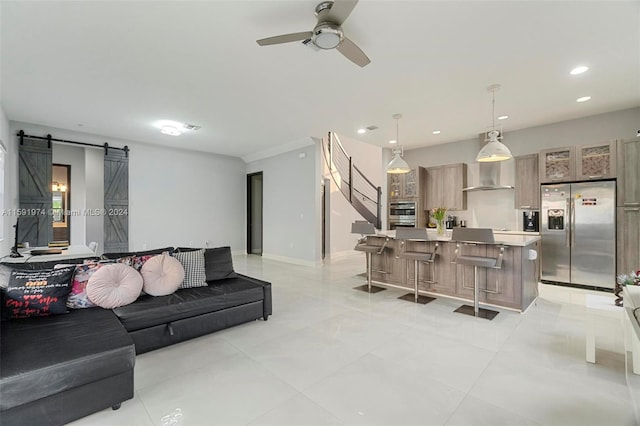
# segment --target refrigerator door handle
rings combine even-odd
[[[571,198],[571,217],[570,221],[571,235],[571,247],[575,246],[575,216],[575,199]]]
[[[570,225],[572,224],[566,223],[564,224],[565,232],[565,246],[570,248],[571,244],[571,234]],[[565,217],[569,220],[571,212],[571,199],[567,197],[566,202],[566,210]]]

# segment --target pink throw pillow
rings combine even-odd
[[[132,303],[139,297],[143,284],[142,276],[133,268],[123,263],[117,263],[103,266],[90,277],[86,287],[88,299],[98,306],[108,309],[112,309]]]
[[[174,293],[178,288],[184,279],[185,273],[183,266],[178,260],[166,254],[162,254],[154,256],[145,262],[140,271],[143,278],[143,289],[145,293],[154,296],[162,296]]]

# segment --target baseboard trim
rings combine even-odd
[[[264,260],[265,259],[278,261],[293,264],[304,266],[316,267],[322,265],[322,261],[312,261],[294,258],[283,256],[266,253],[263,252],[262,256]]]
[[[353,250],[346,250],[348,251],[343,251],[331,253],[328,254],[328,259],[333,260],[338,260],[352,258],[360,257],[364,257],[362,252],[360,252]]]

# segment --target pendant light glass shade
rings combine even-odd
[[[476,162],[490,162],[503,161],[511,159],[512,155],[508,147],[498,140],[499,132],[495,130],[493,130],[488,133],[489,140],[487,144],[481,149],[476,158]]]
[[[410,168],[407,162],[401,157],[402,151],[401,147],[397,147],[393,149],[394,158],[387,164],[386,169],[387,174],[401,174],[410,172]],[[399,143],[399,119],[403,116],[400,114],[394,114],[393,117],[396,121],[396,142]]]
[[[487,144],[485,144],[477,155],[476,160],[478,162],[493,162],[509,160],[513,157],[508,147],[501,142],[502,137],[499,132],[495,129],[495,92],[500,89],[500,84],[495,84],[488,87],[487,89],[492,95],[492,130],[487,133],[488,140]]]
[[[393,150],[394,158],[390,161],[386,167],[386,172],[390,174],[396,174],[407,173],[411,170],[408,164],[401,156],[401,150],[397,148]]]

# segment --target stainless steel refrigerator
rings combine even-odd
[[[615,261],[616,239],[615,208],[615,181],[591,182],[541,185],[541,220],[540,229],[542,244],[542,265],[541,277],[543,281],[548,281],[606,288],[615,288]]]

